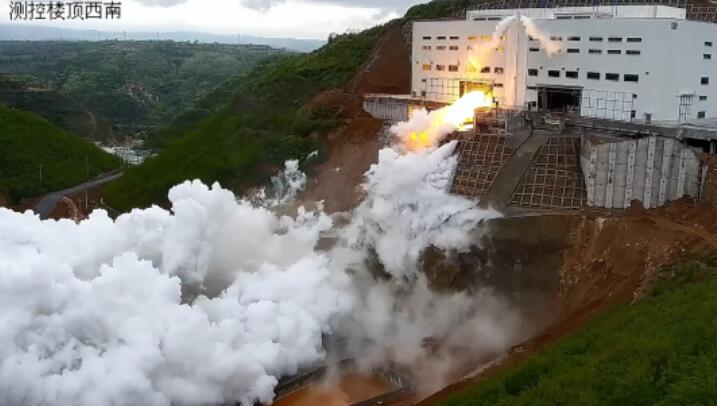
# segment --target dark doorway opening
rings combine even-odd
[[[558,112],[578,112],[579,114],[582,95],[582,88],[568,87],[542,86],[538,88],[538,108],[543,111]]]

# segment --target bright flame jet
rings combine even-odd
[[[454,103],[440,109],[429,112],[425,109],[416,110],[408,121],[398,123],[391,127],[390,131],[398,137],[404,149],[408,151],[417,151],[435,147],[447,135],[473,119],[475,110],[482,107],[490,107],[494,104],[492,94],[479,90],[468,92]]]

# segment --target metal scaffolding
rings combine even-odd
[[[458,163],[450,192],[472,198],[480,198],[491,185],[502,167],[514,150],[505,146],[506,137],[504,133],[489,133],[477,134],[475,138],[460,140],[457,147],[458,155]]]
[[[550,138],[546,144],[542,146],[530,168],[523,176],[511,200],[510,205],[530,208],[553,209],[577,209],[586,206],[587,196],[584,180],[579,164],[579,158],[580,138],[574,137],[555,136]]]

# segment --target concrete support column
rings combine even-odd
[[[613,208],[614,196],[614,189],[615,167],[616,157],[617,143],[609,143],[608,159],[608,163],[606,185],[605,197],[605,201],[604,208]]]
[[[596,167],[597,165],[597,148],[591,145],[590,150],[588,166],[588,170],[586,174],[584,174],[587,185],[587,200],[588,206],[596,206],[595,197],[596,193],[595,192]]]
[[[629,142],[628,148],[627,165],[627,170],[625,188],[625,193],[623,205],[624,208],[629,207],[632,199],[633,188],[634,180],[635,166],[637,146],[637,139]]]
[[[666,202],[667,198],[667,189],[670,173],[672,156],[673,140],[671,139],[665,139],[664,144],[662,160],[662,165],[660,173],[660,182],[659,187],[658,200],[657,205],[662,206]]]
[[[654,166],[655,157],[656,141],[656,137],[650,137],[648,143],[647,166],[646,170],[643,200],[643,204],[645,208],[651,208],[652,189]]]

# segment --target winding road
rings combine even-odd
[[[122,172],[115,172],[99,178],[93,179],[83,183],[58,191],[56,191],[46,195],[34,206],[33,211],[40,215],[41,219],[47,219],[62,197],[71,194],[83,191],[90,188],[110,182],[118,178],[122,175]]]

